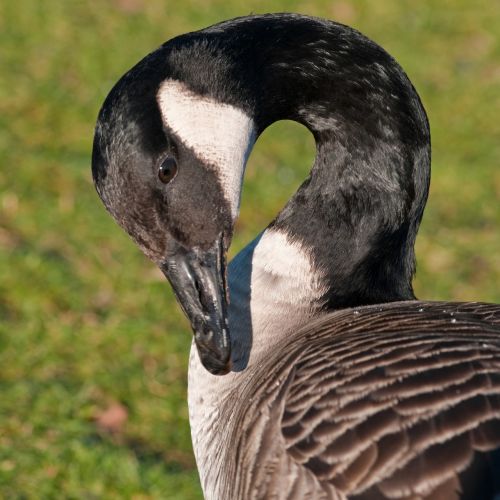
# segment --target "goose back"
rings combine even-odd
[[[328,314],[299,331],[261,365],[250,368],[247,382],[232,394],[234,414],[221,415],[219,420],[231,422],[229,429],[221,430],[230,446],[223,448],[225,469],[215,498],[267,499],[342,498],[371,499],[493,499],[500,491],[500,306],[476,303],[417,302],[411,301],[381,306],[356,308]]]

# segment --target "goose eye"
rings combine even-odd
[[[178,170],[177,163],[174,157],[168,156],[170,157],[165,158],[161,164],[158,171],[158,176],[160,181],[165,184],[169,183],[175,176]]]

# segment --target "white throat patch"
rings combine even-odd
[[[283,334],[291,329],[297,329],[310,319],[311,313],[319,306],[319,302],[327,290],[321,270],[313,268],[310,250],[298,242],[291,240],[287,234],[273,228],[269,228],[264,231],[254,248],[251,264],[251,305],[252,328],[254,332],[254,342],[258,345],[259,339],[258,331],[266,332],[262,339],[266,344],[270,345],[269,335],[279,336],[279,330]],[[238,255],[233,261],[238,265]],[[269,331],[270,324],[274,326]]]
[[[162,83],[157,94],[157,99],[164,124],[170,130],[182,141],[184,145],[192,150],[198,159],[215,170],[231,208],[233,219],[238,216],[242,179],[247,160],[256,138],[255,127],[252,118],[241,110],[231,105],[218,102],[209,97],[201,96],[193,92],[183,83],[176,80],[167,79]]]

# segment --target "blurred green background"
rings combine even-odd
[[[444,0],[413,2],[408,0],[348,1],[115,0],[111,1],[2,0],[0,10],[0,498],[73,498],[193,499],[201,497],[190,441],[186,402],[186,376],[190,331],[161,275],[106,214],[91,184],[90,156],[93,127],[100,104],[115,81],[140,58],[170,37],[239,15],[275,11],[294,11],[330,18],[354,26],[384,46],[402,64],[417,88],[429,114],[433,137],[433,173],[431,194],[417,246],[418,272],[415,284],[419,298],[500,301],[500,2],[496,0]],[[289,122],[274,125],[259,141],[250,160],[240,220],[232,254],[265,226],[306,174],[313,158],[313,139],[304,128]]]

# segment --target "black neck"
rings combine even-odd
[[[311,247],[316,265],[328,274],[328,307],[332,308],[414,298],[411,282],[415,267],[414,242],[428,193],[430,162],[430,142],[428,122],[419,97],[399,65],[381,48],[354,30],[338,24],[290,15],[272,15],[228,22],[176,40],[173,58],[178,77],[191,82],[195,90],[243,108],[254,116],[259,133],[276,120],[291,119],[305,125],[316,138],[317,156],[310,175],[272,224]],[[187,60],[182,50],[190,46],[191,57]],[[188,60],[189,66],[177,63]],[[206,65],[207,57],[214,62]]]

